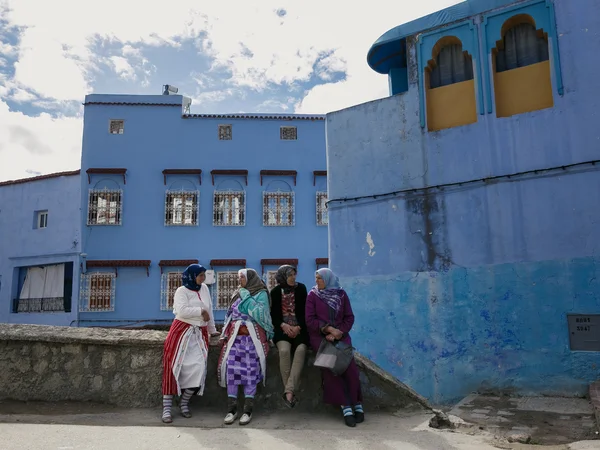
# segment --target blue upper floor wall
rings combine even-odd
[[[80,184],[79,171],[74,171],[0,183],[0,322],[53,324],[54,325],[69,325],[77,316],[79,257],[81,237],[79,217],[80,213]],[[67,311],[53,312],[45,311],[16,313],[19,305],[14,300],[19,298],[28,267],[50,266],[56,264],[66,264],[65,275],[67,290],[62,293],[67,297],[65,303]],[[38,292],[44,293],[43,286],[39,286]]]
[[[312,285],[317,258],[327,258],[327,223],[318,225],[317,192],[326,193],[325,116],[312,115],[237,114],[225,115],[196,115],[182,113],[185,97],[174,95],[146,96],[89,95],[85,102],[81,189],[83,248],[87,260],[150,260],[149,277],[145,268],[123,268],[118,271],[114,312],[82,312],[81,320],[173,318],[171,313],[160,309],[161,279],[160,260],[197,260],[209,268],[211,260],[245,259],[247,266],[262,272],[262,259],[298,259],[299,281]],[[114,226],[89,223],[90,190],[104,191],[121,192],[121,225]],[[197,218],[191,226],[166,225],[168,194],[180,191],[197,194]],[[244,195],[244,223],[237,227],[218,222],[232,210],[216,218],[215,195],[227,196],[228,192]],[[281,211],[288,206],[286,194],[293,194],[293,209],[287,214],[277,210],[276,200],[264,201],[264,193],[284,195]],[[264,225],[266,202],[281,221]],[[110,133],[110,122],[119,121],[123,132]],[[213,267],[216,271],[240,269],[235,265]],[[166,170],[199,171],[203,173],[162,173]],[[265,272],[275,270],[277,265],[264,266]],[[110,173],[112,169],[126,169],[125,173]],[[248,171],[228,173],[222,171]]]

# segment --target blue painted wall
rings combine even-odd
[[[584,395],[589,382],[600,377],[600,352],[570,352],[566,313],[600,314],[600,172],[593,166],[491,183],[432,191],[429,196],[411,194],[352,202],[332,202],[329,206],[330,261],[349,293],[358,320],[353,331],[356,349],[436,403],[450,403],[473,391],[502,390],[528,394]],[[598,159],[599,129],[596,122],[600,99],[595,93],[600,60],[588,57],[600,49],[600,35],[591,31],[600,28],[600,4],[555,0],[556,20],[565,96],[554,91],[554,108],[500,119],[486,113],[473,124],[432,133],[421,128],[415,39],[409,39],[409,88],[407,93],[327,114],[328,189],[330,199],[376,194],[564,165]]]
[[[79,256],[81,236],[79,223],[80,177],[75,175],[26,180],[20,180],[16,183],[6,182],[0,184],[0,322],[57,325],[68,325],[77,319],[77,305],[79,278]],[[73,292],[71,300],[71,312],[33,313],[12,313],[12,300],[18,297],[27,267],[69,262],[73,263]],[[48,228],[36,229],[36,211],[48,210]]]
[[[88,260],[126,259],[151,260],[150,277],[142,268],[120,268],[117,279],[115,312],[80,313],[80,325],[93,325],[109,321],[139,321],[172,320],[172,312],[160,310],[161,275],[158,265],[159,260],[199,259],[200,263],[208,267],[211,259],[247,259],[247,266],[261,272],[260,259],[298,258],[299,280],[310,286],[314,285],[315,258],[327,258],[327,226],[316,226],[316,192],[327,190],[326,177],[318,177],[313,187],[313,171],[326,169],[324,116],[311,116],[314,120],[302,120],[305,116],[253,118],[249,115],[239,118],[182,118],[181,96],[139,96],[91,95],[86,98],[83,142],[81,187],[83,248]],[[123,222],[121,226],[86,226],[89,188],[123,188]],[[199,225],[195,227],[164,226],[165,190],[185,188],[200,191]],[[263,227],[262,222],[262,194],[265,189],[278,187],[295,190],[295,227]],[[217,189],[246,189],[246,225],[242,227],[213,226],[213,191]],[[89,185],[85,172],[89,168],[119,167],[128,169],[125,186],[121,176],[93,174]],[[203,170],[201,186],[196,176],[168,176],[166,187],[163,182],[163,169],[198,168]],[[213,187],[210,172],[215,169],[248,169],[248,186],[242,177],[217,176]],[[296,187],[292,177],[265,177],[261,187],[259,172],[264,169],[298,171]],[[109,135],[108,129],[109,119],[125,119],[124,135]],[[280,126],[297,126],[298,141],[280,140]],[[218,139],[218,124],[232,124],[233,139],[225,142]],[[175,107],[142,105],[138,103],[173,103]],[[217,271],[239,269],[216,267]],[[265,267],[266,272],[278,267]],[[217,320],[223,316],[222,311],[217,314]]]

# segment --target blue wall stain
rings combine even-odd
[[[566,317],[568,313],[600,314],[600,175],[596,166],[473,186],[347,202],[329,203],[329,262],[349,293],[357,319],[353,335],[356,348],[435,403],[450,403],[473,391],[505,390],[522,394],[585,395],[588,383],[600,377],[600,352],[571,352]],[[600,61],[588,58],[590,50],[600,50],[600,35],[589,32],[600,27],[600,4],[575,5],[565,0],[555,0],[556,22],[565,93],[561,97],[554,89],[554,108],[499,119],[491,115],[479,116],[475,124],[429,133],[420,127],[419,83],[414,39],[408,39],[409,88],[408,92],[327,114],[327,143],[329,199],[336,199],[390,192],[596,160],[599,132],[593,121],[600,105],[594,93]],[[394,310],[395,320],[389,321],[389,312]],[[402,355],[402,365],[397,364],[397,355]]]

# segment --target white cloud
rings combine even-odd
[[[126,80],[133,80],[137,79],[135,69],[131,66],[129,62],[126,58],[119,56],[111,56],[110,59],[114,67],[116,73],[122,78]]]

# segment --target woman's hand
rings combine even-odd
[[[330,342],[334,342],[336,339],[333,334],[329,334],[324,338]]]
[[[337,340],[341,340],[343,337],[343,333],[339,330],[335,328],[331,327],[330,327],[329,331],[329,335],[331,335]]]
[[[285,335],[291,338],[295,337],[293,336],[292,327],[289,325],[285,323],[281,325],[281,327]]]
[[[210,315],[207,310],[203,310],[201,314],[203,320],[207,322],[210,321]]]

